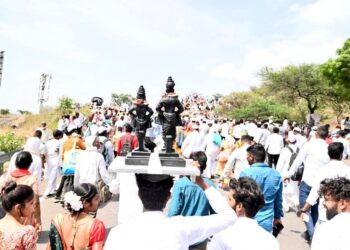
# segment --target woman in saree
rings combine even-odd
[[[67,192],[64,197],[65,205],[69,213],[65,214],[59,214],[52,220],[49,235],[49,241],[47,249],[58,250],[86,250],[90,249],[97,250],[103,249],[103,245],[106,234],[106,230],[103,222],[90,215],[90,213],[97,211],[99,200],[98,192],[95,186],[87,183],[84,183],[76,187],[75,187],[73,191]]]

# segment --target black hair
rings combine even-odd
[[[273,127],[273,133],[279,133],[279,128],[277,127]]]
[[[241,137],[241,141],[245,141],[250,142],[252,141],[252,137],[249,135],[242,135]]]
[[[122,127],[118,127],[117,130],[120,132],[122,132]]]
[[[68,128],[67,130],[67,134],[66,132],[67,136],[73,135],[71,134],[76,133],[77,133],[78,129],[77,131],[77,128],[75,128],[73,129],[68,131]]]
[[[266,154],[264,146],[260,145],[262,144],[257,143],[257,144],[252,145],[247,148],[247,152],[251,154],[255,157],[256,162],[264,162],[265,160]]]
[[[131,133],[132,131],[132,127],[129,123],[125,123],[124,126],[126,132]]]
[[[144,209],[151,211],[162,211],[165,207],[170,190],[173,185],[173,178],[169,176],[169,177],[163,180],[156,182],[152,182],[145,179],[143,174],[135,174],[137,184],[139,188],[139,196],[142,202]]]
[[[22,151],[18,153],[15,160],[15,166],[20,169],[29,169],[30,165],[32,164],[33,160],[31,153],[27,151]]]
[[[10,212],[15,205],[19,204],[23,206],[27,202],[33,199],[34,197],[34,192],[32,188],[30,186],[26,185],[17,185],[15,181],[10,181],[6,186],[2,188],[1,192],[2,200],[2,205],[3,209],[7,212]]]
[[[239,180],[232,178],[229,184],[230,189],[234,189],[235,193],[233,198],[235,199],[236,203],[241,203],[245,209],[245,213],[248,218],[253,218],[259,210],[263,207],[265,203],[263,194],[255,180],[251,178],[247,177],[240,177]]]
[[[108,137],[108,133],[107,130],[103,130],[103,132],[99,133],[98,132],[98,136],[101,136]]]
[[[34,133],[34,137],[38,137],[40,140],[42,136],[42,131],[40,130],[36,130]]]
[[[55,130],[53,133],[53,137],[56,139],[58,139],[62,137],[63,137],[63,132],[60,130]]]
[[[339,130],[337,133],[343,138],[344,138],[346,134],[344,130]]]
[[[83,183],[78,186],[74,188],[73,192],[78,196],[81,197],[81,201],[84,202],[84,201],[90,203],[94,197],[98,194],[97,188],[92,184],[88,183]],[[82,212],[83,210],[83,208],[82,208],[78,211],[73,210],[70,204],[68,203],[66,203],[67,208],[71,215],[76,215]]]
[[[189,157],[191,159],[194,161],[198,161],[199,165],[200,165],[200,170],[202,174],[205,169],[206,169],[207,165],[207,157],[205,153],[206,152],[200,151],[195,151],[197,152],[192,152]]]
[[[328,154],[331,160],[332,159],[337,160],[341,160],[343,158],[343,154],[344,148],[343,144],[339,142],[333,142],[335,143],[331,143],[328,147]]]
[[[343,199],[349,201],[350,201],[350,179],[348,179],[344,177],[338,177],[330,179],[326,179],[322,181],[320,186],[319,193],[320,196],[329,195],[336,201],[340,201],[338,200]]]
[[[327,127],[325,126],[320,126],[317,130],[317,132],[318,136],[322,139],[326,139],[329,133],[329,131]]]

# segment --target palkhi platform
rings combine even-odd
[[[198,168],[190,165],[187,160],[185,167],[181,167],[161,166],[161,162],[158,153],[152,153],[150,157],[149,163],[147,166],[143,165],[125,165],[125,157],[119,157],[121,156],[116,157],[107,170],[111,173],[134,173],[155,174],[181,175],[194,176],[199,176],[200,172]]]

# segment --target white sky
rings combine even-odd
[[[80,102],[87,102],[94,96],[100,96],[109,102],[111,93],[131,93],[134,97],[140,84],[145,86],[147,98],[153,104],[157,102],[165,88],[166,78],[171,75],[176,83],[175,89],[180,96],[192,91],[200,92],[207,95],[217,93],[226,94],[233,91],[244,90],[260,83],[256,73],[264,66],[279,67],[293,63],[321,63],[334,56],[337,48],[341,47],[350,34],[350,0],[253,0],[243,1],[223,0],[219,1],[209,0],[103,0],[99,1],[87,0],[40,0],[0,0],[0,50],[5,51],[2,85],[0,89],[0,108],[10,108],[14,113],[17,109],[38,111],[38,101],[39,80],[42,73],[52,73],[52,78],[48,105],[55,105],[60,96],[67,95]]]

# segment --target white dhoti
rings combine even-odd
[[[50,194],[57,186],[56,181],[58,176],[59,162],[59,158],[57,157],[53,158],[48,158],[47,161],[46,178],[47,176],[47,185],[44,193],[43,196],[46,196]]]
[[[282,204],[285,211],[289,211],[290,208],[294,208],[297,209],[299,205],[299,189],[298,182],[294,181],[291,181],[287,183],[284,183],[283,192],[282,196],[283,198]]]

